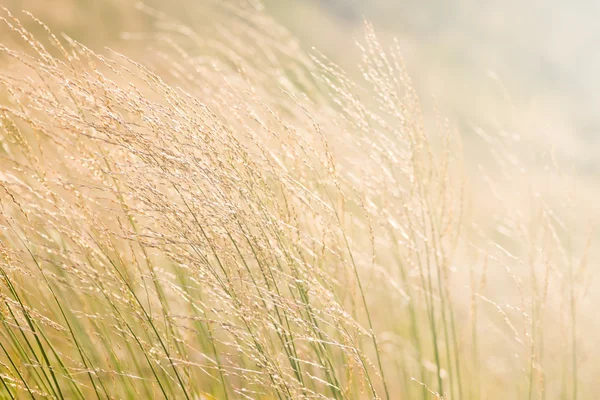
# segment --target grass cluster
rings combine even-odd
[[[0,46],[5,62],[0,77],[0,398],[116,398],[251,399],[261,398],[406,399],[581,398],[593,395],[593,362],[585,375],[579,371],[578,310],[589,245],[562,220],[571,208],[553,207],[526,184],[518,207],[494,187],[503,179],[524,179],[519,162],[502,153],[510,138],[482,135],[505,162],[501,174],[466,171],[459,138],[443,119],[425,116],[396,49],[385,50],[367,25],[361,81],[354,80],[322,55],[308,55],[253,2],[222,5],[223,22],[209,40],[151,10],[145,10],[160,22],[163,31],[150,37],[155,49],[146,66],[109,50],[100,55],[66,36],[33,37],[7,9],[2,20],[20,47]],[[499,195],[482,219],[472,190]]]

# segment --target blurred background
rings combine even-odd
[[[537,139],[542,147],[552,141],[565,161],[575,162],[579,175],[594,175],[598,170],[600,119],[597,112],[600,96],[600,58],[596,47],[600,38],[600,29],[597,22],[600,16],[600,2],[588,0],[561,1],[555,0],[505,1],[471,0],[442,1],[434,0],[314,0],[310,1],[274,0],[267,2],[274,14],[306,43],[315,46],[342,63],[352,63],[355,38],[360,38],[363,19],[372,21],[380,35],[397,38],[408,68],[423,99],[435,96],[444,115],[448,116],[467,138],[475,126],[490,130],[508,130]]]
[[[595,177],[600,167],[597,156],[600,150],[600,118],[596,111],[600,102],[600,57],[595,49],[600,37],[600,3],[592,0],[561,1],[557,0],[504,1],[474,0],[443,1],[439,0],[265,0],[267,11],[298,37],[306,50],[314,47],[355,74],[360,52],[354,43],[363,36],[363,20],[371,21],[385,43],[397,38],[408,69],[426,105],[436,104],[467,139],[478,129],[509,132],[528,137],[543,149],[552,142],[560,159],[574,164],[579,176]],[[147,17],[135,9],[136,0],[0,0],[1,4],[14,11],[29,10],[57,31],[63,31],[93,48],[125,48],[122,33],[152,29]],[[215,22],[208,5],[222,0],[148,0],[144,3],[163,11],[199,31]]]

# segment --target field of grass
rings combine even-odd
[[[475,130],[477,136],[466,138],[434,109],[424,109],[396,45],[383,45],[368,22],[358,46],[360,75],[349,74],[317,50],[309,52],[256,1],[203,2],[204,25],[191,28],[148,6],[132,7],[128,41],[115,34],[86,44],[89,34],[77,36],[53,20],[51,29],[35,16],[13,8],[1,10],[0,49],[0,398],[113,399],[158,398],[181,399],[593,399],[600,366],[597,340],[600,330],[593,279],[597,252],[595,187],[558,160],[551,147],[540,149],[535,139],[515,132]]]

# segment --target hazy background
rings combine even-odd
[[[560,1],[556,0],[506,0],[502,1],[470,0],[443,1],[438,0],[266,0],[267,10],[298,37],[306,48],[315,47],[346,68],[355,72],[359,54],[354,44],[362,35],[363,18],[373,22],[384,43],[397,38],[408,68],[427,106],[434,95],[443,115],[447,115],[467,140],[476,128],[513,133],[528,137],[542,148],[551,143],[556,147],[560,159],[574,163],[579,176],[595,176],[600,166],[597,160],[600,149],[600,119],[596,111],[600,102],[600,57],[596,49],[600,36],[600,3],[589,0]],[[12,10],[28,9],[55,29],[64,31],[93,47],[122,47],[121,34],[125,31],[144,31],[152,28],[146,18],[134,9],[135,0],[52,0],[52,6],[41,0],[0,0]],[[213,17],[206,12],[206,3],[218,4],[218,0],[146,0],[146,4],[163,10],[199,30]]]
[[[447,1],[391,0],[271,0],[267,4],[278,17],[309,45],[314,45],[342,62],[350,62],[354,38],[359,38],[363,18],[372,21],[381,34],[398,38],[409,69],[422,96],[434,95],[438,100],[444,114],[449,116],[467,138],[473,126],[517,131],[522,135],[536,135],[543,143],[548,139],[555,143],[563,157],[575,161],[578,172],[583,175],[594,175],[598,170],[600,119],[597,112],[600,96],[600,59],[597,49],[600,37],[600,3],[588,0],[561,1],[555,0],[507,0],[503,1],[469,0]]]

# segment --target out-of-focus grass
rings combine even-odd
[[[132,0],[119,1],[113,0],[56,0],[51,3],[33,0],[3,0],[0,4],[12,10],[26,10],[32,13],[45,22],[50,28],[59,32],[63,32],[85,43],[92,48],[100,48],[120,40],[120,36],[123,31],[132,30],[137,31],[145,28],[146,17],[136,11],[134,6],[136,2]],[[28,28],[32,29],[36,33],[40,32],[39,26],[28,24]]]
[[[357,54],[352,44],[360,35],[363,17],[374,22],[383,42],[396,35],[416,87],[427,104],[432,93],[442,110],[460,125],[464,135],[473,132],[473,126],[495,130],[501,128],[520,132],[532,138],[530,121],[545,132],[537,145],[545,149],[545,137],[551,136],[553,141],[559,144],[558,157],[575,163],[579,174],[596,176],[598,169],[595,155],[598,151],[597,87],[600,82],[596,73],[600,60],[593,50],[599,32],[594,21],[600,17],[600,10],[594,2],[579,0],[571,2],[551,1],[534,1],[476,2],[465,0],[451,1],[351,1],[319,0],[300,2],[294,0],[268,1],[271,11],[308,44],[313,45],[350,68],[354,67]],[[314,21],[309,28],[306,20]]]

